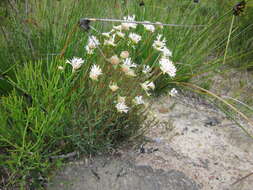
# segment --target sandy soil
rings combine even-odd
[[[149,165],[154,168],[167,170],[174,169],[182,172],[197,182],[201,186],[203,190],[253,190],[253,184],[253,139],[249,138],[240,128],[225,117],[225,115],[204,101],[179,95],[176,99],[168,96],[153,100],[153,111],[156,116],[163,124],[156,126],[149,130],[147,137],[153,140],[143,146],[145,150],[157,150],[151,153],[147,153],[139,154],[136,158],[136,163]],[[252,173],[252,174],[238,182],[236,181]]]

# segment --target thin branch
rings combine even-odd
[[[253,175],[253,172],[250,173],[243,177],[239,179],[235,182],[232,184],[232,186],[245,179],[252,175]]]
[[[158,22],[154,23],[154,22],[136,21],[132,21],[119,19],[103,18],[81,18],[81,20],[97,21],[106,22],[112,22],[129,23],[141,24],[152,25],[156,25],[161,26],[159,25],[165,26],[182,27],[205,27],[208,25],[191,25],[175,24],[166,24]]]

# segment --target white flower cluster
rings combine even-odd
[[[126,104],[126,97],[118,96],[118,98],[116,106],[115,106],[118,112],[123,113],[123,112],[126,113],[129,111],[129,107]],[[135,105],[140,105],[145,104],[145,103],[142,96],[137,96],[132,100]]]
[[[127,36],[125,32],[137,27],[137,23],[134,23],[135,19],[135,15],[131,16],[124,17],[124,22],[117,26],[113,26],[113,28],[110,32],[106,32],[102,33],[104,43],[100,42],[105,46],[115,47],[121,38],[129,37],[128,45],[132,45],[133,47],[137,44],[142,40],[142,36],[138,34],[131,31]],[[139,71],[145,74],[147,78],[151,76],[153,68],[148,65],[142,65],[138,71],[139,66],[137,66],[136,62],[135,64],[128,51],[122,51],[119,55],[115,54],[106,60],[113,65],[113,68],[119,68],[126,75],[131,77],[135,77]],[[163,74],[167,74],[171,77],[175,77],[177,69],[173,63],[170,59],[172,53],[166,46],[166,39],[160,34],[158,34],[152,45],[154,49],[160,52],[159,58],[158,60],[160,68]],[[99,41],[95,36],[91,36],[88,38],[88,42],[85,48],[88,54],[93,54],[95,49],[100,45]],[[118,95],[118,99],[115,106],[118,112],[123,113],[127,113],[130,109],[126,102],[126,98]],[[102,70],[99,65],[93,64],[90,70],[89,75],[90,78],[95,81],[98,81],[99,76],[103,74]],[[139,84],[144,91],[145,91],[148,96],[150,96],[150,91],[155,89],[155,85],[151,79]],[[77,70],[81,67],[84,62],[85,61],[80,58],[75,57],[71,60],[67,60],[67,64],[68,63],[72,65],[73,72]],[[140,95],[133,98],[131,102],[136,106],[145,104],[143,97]],[[108,86],[110,90],[114,93],[117,91],[121,92],[119,87],[115,81],[111,81]],[[145,21],[144,28],[147,31],[153,33],[155,32],[155,26],[148,21]],[[174,87],[169,94],[174,97],[177,93],[177,91]],[[159,28],[163,28],[161,23],[157,23]],[[62,70],[64,69],[61,65],[57,68]]]
[[[170,77],[175,77],[176,75],[176,71],[177,71],[175,66],[171,60],[170,59],[171,55],[172,57],[172,53],[166,46],[166,39],[161,37],[163,36],[159,34],[158,33],[157,37],[152,46],[155,49],[161,52],[162,56],[160,60],[159,59],[160,69],[161,69],[163,74],[167,73]]]
[[[167,73],[169,76],[174,77],[176,76],[176,68],[170,59],[162,57],[159,61],[160,67],[161,71],[162,69],[163,74]]]

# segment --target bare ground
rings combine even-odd
[[[110,157],[104,156],[102,160],[110,160],[101,165],[101,158],[86,159],[84,158],[65,167],[49,185],[49,190],[68,189],[100,189],[147,189],[154,190],[158,189],[185,190],[193,189],[214,190],[253,190],[253,162],[253,140],[249,137],[236,125],[226,118],[224,114],[206,102],[198,98],[191,98],[179,95],[175,98],[166,96],[153,100],[152,105],[153,114],[161,121],[161,124],[150,129],[146,135],[148,142],[137,149],[133,148],[118,151],[117,156]],[[118,175],[121,171],[125,171],[119,181],[115,181]],[[67,180],[71,182],[70,184],[66,185]]]

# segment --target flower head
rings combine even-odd
[[[172,77],[174,77],[176,74],[176,68],[172,62],[173,61],[168,60],[170,59],[165,58],[161,58],[159,62],[160,66],[161,71],[162,69],[163,74],[167,73],[168,74]]]
[[[124,64],[121,65],[121,69],[126,75],[130,76],[134,76],[132,77],[136,76],[136,75],[133,69],[132,69],[128,66]]]
[[[113,92],[119,89],[119,88],[116,83],[112,83],[112,81],[109,85],[109,87]]]
[[[96,37],[94,36],[90,36],[88,40],[88,47],[91,49],[95,49],[99,44],[100,46],[100,43]]]
[[[163,57],[167,58],[172,56],[172,53],[167,47],[163,47],[161,50]]]
[[[125,96],[118,96],[118,102],[125,102],[126,98]]]
[[[136,23],[130,23],[135,21],[135,15],[131,16],[123,17],[124,21],[125,20],[130,22],[123,22],[121,25],[121,29],[124,30],[129,30],[131,28],[135,29],[137,25]]]
[[[129,109],[128,107],[125,103],[125,97],[119,96],[118,97],[118,101],[116,105],[117,106],[115,106],[118,111],[118,112],[123,113],[121,112],[127,113]]]
[[[72,68],[72,70],[73,72],[77,70],[81,67],[84,62],[84,60],[82,58],[74,57],[70,60],[67,60],[66,63],[71,64]]]
[[[110,38],[110,36],[111,32],[104,32],[101,34],[105,37]]]
[[[126,75],[134,77],[136,76],[135,71],[132,69],[128,69],[128,71],[124,73],[126,74]]]
[[[150,90],[150,89],[154,90],[155,86],[153,82],[147,81],[143,82],[145,83],[141,83],[141,87],[146,91]]]
[[[152,48],[156,48],[154,49],[161,51],[166,45],[166,40],[164,39],[162,39],[162,35],[160,34],[158,34],[157,37],[152,46],[154,47]]]
[[[88,43],[85,47],[86,50],[88,54],[93,54],[95,48],[99,45],[100,45],[100,43],[96,37],[94,36],[89,36],[88,41]]]
[[[129,52],[127,51],[122,51],[120,55],[121,58],[125,59],[129,57]]]
[[[120,60],[117,55],[113,55],[109,60],[109,62],[113,65],[118,65],[120,62]]]
[[[85,46],[85,48],[88,54],[93,54],[94,53],[94,49],[90,48],[87,44],[87,46]]]
[[[136,96],[133,100],[134,104],[138,105],[142,104],[146,104],[145,103],[142,96]]]
[[[131,68],[136,67],[137,67],[137,65],[131,61],[131,58],[127,58],[123,60],[123,64],[121,66],[122,71],[127,75],[130,76],[136,76],[136,75],[133,69]]]
[[[123,38],[125,37],[125,34],[123,32],[117,31],[116,34],[118,37]]]
[[[126,102],[118,102],[115,107],[116,107],[117,111],[121,113],[124,113],[122,112],[127,113],[129,109],[129,107],[124,103]]]
[[[129,37],[132,41],[132,42],[136,44],[141,40],[141,36],[135,33],[131,33],[130,32]]]
[[[102,74],[102,71],[99,66],[98,66],[94,64],[92,67],[89,75],[92,80],[98,80],[98,76]]]
[[[122,30],[122,25],[117,25],[119,26],[113,26],[113,29],[120,31]]]
[[[123,60],[123,63],[124,65],[130,67],[128,68],[134,67],[135,68],[138,66],[136,64],[131,61],[131,58],[127,58]]]
[[[144,74],[150,73],[151,71],[151,67],[149,65],[145,65],[142,71]]]
[[[104,41],[104,45],[113,46],[113,47],[116,46],[115,41],[115,35],[116,34],[112,35],[109,39]]]
[[[150,24],[143,24],[144,28],[148,31],[153,32],[155,31],[155,29],[154,25]],[[151,23],[149,21],[145,21],[147,23]]]
[[[178,92],[174,87],[169,93],[170,96],[176,96]]]

